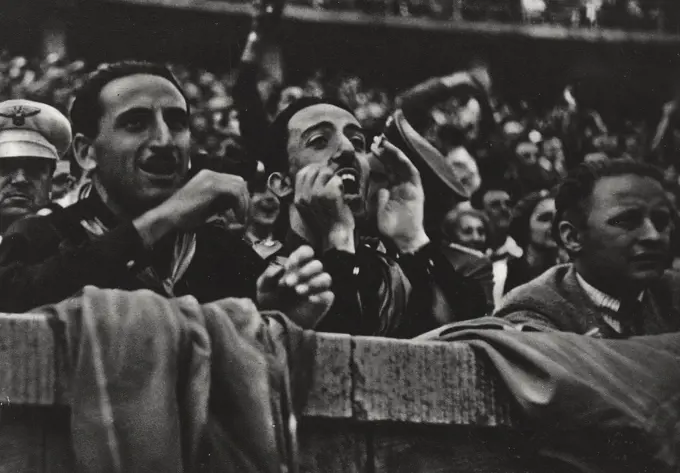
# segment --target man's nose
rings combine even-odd
[[[172,142],[172,135],[169,128],[167,123],[162,119],[157,120],[153,130],[152,142],[152,146],[160,147],[164,147],[169,146]]]
[[[662,232],[659,231],[650,218],[646,218],[643,224],[641,229],[642,233],[640,238],[645,241],[659,241],[662,237]]]
[[[19,168],[14,171],[14,172],[12,176],[12,183],[24,183],[28,182],[28,178],[26,173],[24,169],[23,168]]]

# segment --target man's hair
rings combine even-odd
[[[141,74],[154,75],[164,78],[171,82],[178,90],[187,103],[187,111],[189,111],[189,103],[180,84],[170,70],[164,65],[140,61],[122,61],[114,63],[101,65],[87,77],[86,81],[76,92],[70,111],[70,116],[74,134],[81,133],[89,138],[93,138],[99,133],[99,122],[103,112],[100,101],[100,95],[103,88],[112,81],[133,75]]]
[[[267,135],[268,143],[265,150],[265,156],[260,157],[260,160],[265,163],[268,172],[287,172],[289,163],[287,148],[289,136],[288,128],[288,124],[294,115],[304,109],[315,105],[324,104],[332,105],[347,111],[354,116],[354,114],[350,108],[341,101],[327,98],[303,97],[292,103],[278,114],[269,128]]]
[[[602,178],[626,175],[634,175],[642,177],[648,177],[658,181],[663,186],[663,174],[658,168],[649,164],[629,159],[611,159],[598,162],[588,163],[582,163],[573,169],[559,186],[555,199],[556,211],[552,229],[554,238],[558,243],[563,244],[559,234],[559,222],[566,220],[578,227],[582,227],[585,223],[589,210],[590,199],[596,183]]]
[[[478,210],[484,210],[484,198],[487,193],[494,191],[506,191],[511,198],[511,200],[513,196],[509,185],[500,179],[482,179],[482,186],[477,191],[472,194],[470,201],[472,207]]]

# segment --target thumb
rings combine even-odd
[[[377,204],[378,210],[379,212],[383,212],[386,208],[390,198],[390,193],[388,189],[381,189],[378,191],[377,198]]]

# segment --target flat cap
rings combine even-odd
[[[52,159],[58,160],[67,151],[72,139],[72,133],[69,120],[55,108],[46,104],[22,99],[5,101],[0,103],[0,158],[23,157],[32,157]]]

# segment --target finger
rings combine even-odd
[[[303,266],[313,259],[314,255],[313,249],[307,245],[303,245],[294,251],[290,256],[286,262],[285,265],[286,274],[282,282],[289,287],[293,287],[297,282],[297,277],[296,273],[297,269]]]
[[[234,214],[237,222],[241,224],[245,224],[250,208],[250,196],[245,186],[241,191],[236,205],[234,209]]]
[[[314,187],[320,190],[324,188],[328,182],[332,180],[335,176],[334,172],[328,167],[323,167],[325,168],[320,169],[315,178],[314,183]]]
[[[312,295],[308,298],[309,302],[315,304],[319,304],[323,303],[327,304],[329,308],[334,301],[334,293],[331,291],[325,291],[318,294]]]
[[[280,278],[284,273],[285,268],[283,266],[276,264],[272,264],[266,269],[258,279],[257,284],[258,288],[262,291],[268,291],[276,289],[278,285]]]
[[[387,140],[387,139],[383,139],[382,145],[387,152],[382,154],[381,157],[385,159],[387,166],[393,166],[395,171],[400,179],[416,183],[420,183],[420,174],[415,166],[402,151]]]
[[[313,278],[319,274],[323,273],[323,264],[318,260],[314,259],[300,267],[295,271],[296,283],[304,283]]]
[[[383,212],[385,210],[390,198],[390,194],[389,190],[382,188],[384,189],[379,189],[377,195],[377,207],[379,212]]]
[[[311,295],[318,294],[330,290],[332,285],[332,277],[327,273],[323,272],[318,274],[312,278],[305,284],[307,287],[307,294]]]

